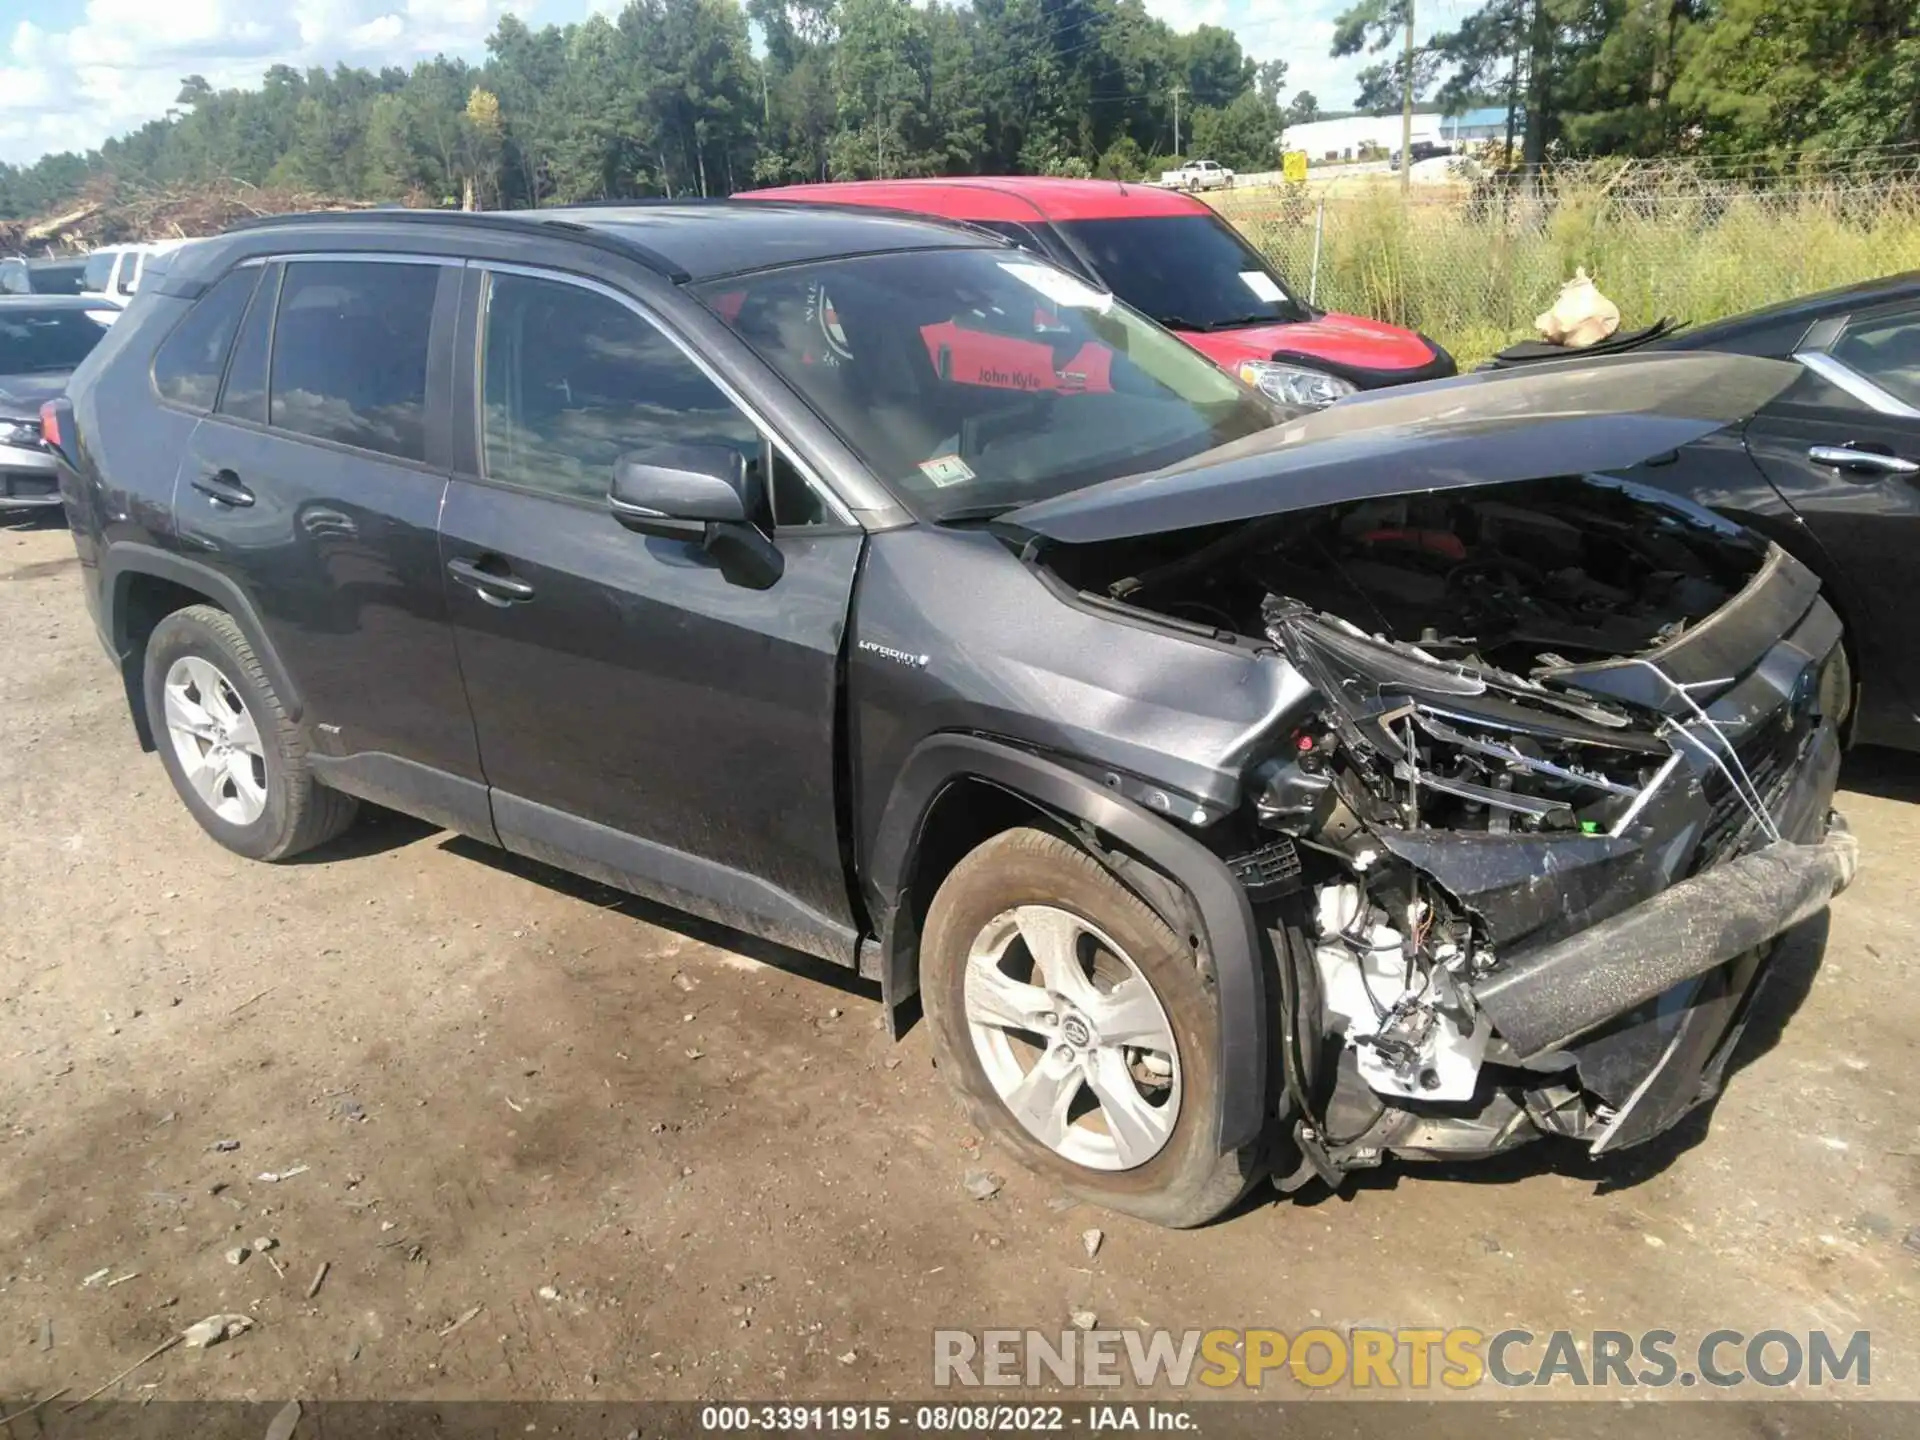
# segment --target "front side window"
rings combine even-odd
[[[0,259],[0,294],[29,294],[33,289],[27,263],[24,259],[9,257]]]
[[[1105,285],[1128,304],[1175,330],[1203,331],[1304,320],[1307,312],[1287,294],[1265,259],[1238,232],[1212,214],[1127,217],[1061,222],[1058,227],[1088,256]]]
[[[500,273],[490,281],[484,340],[483,430],[484,472],[490,479],[576,498],[602,500],[608,493],[618,456],[664,446],[715,445],[738,449],[752,466],[762,464],[765,445],[758,429],[674,343],[634,311],[606,296],[563,282]]]
[[[1831,350],[1835,358],[1906,404],[1920,409],[1920,316],[1910,314],[1865,320],[1849,326],[1842,339]]]
[[[430,264],[342,261],[295,261],[286,266],[274,328],[269,389],[269,423],[275,428],[414,461],[425,459],[426,380],[431,323],[440,269]]]
[[[153,371],[155,386],[164,399],[204,413],[213,409],[227,355],[260,273],[256,267],[230,272],[200,299],[174,329],[155,355]]]
[[[883,254],[794,266],[710,283],[697,289],[702,299],[842,436],[873,473],[922,514],[938,518],[1007,508],[1120,475],[1158,468],[1267,427],[1279,417],[1266,403],[1184,344],[1089,285],[1033,256],[1001,249],[970,248]]]
[[[105,328],[82,309],[13,307],[0,308],[0,376],[51,375],[73,371],[106,334]]]

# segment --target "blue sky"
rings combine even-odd
[[[51,151],[88,148],[162,114],[176,96],[181,76],[203,74],[216,86],[251,84],[272,64],[406,64],[441,51],[477,58],[500,15],[510,9],[534,25],[575,21],[591,8],[617,9],[621,0],[0,0],[0,160],[23,164]],[[1278,8],[1242,0],[1147,0],[1148,8],[1182,30],[1203,22],[1231,27],[1254,56],[1289,61],[1289,91],[1310,88],[1325,109],[1350,105],[1361,59],[1333,60],[1327,54],[1333,18],[1348,0],[1298,0]],[[1428,0],[1427,11],[1443,22],[1459,12],[1466,0]]]

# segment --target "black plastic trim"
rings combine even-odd
[[[496,789],[492,793],[492,818],[504,848],[852,969],[857,963],[858,935],[852,927],[821,913],[766,879]]]
[[[315,776],[328,787],[474,837],[498,846],[485,783],[385,752],[362,752],[345,756],[309,755],[308,762]]]
[[[901,768],[870,847],[866,888],[882,942],[882,982],[889,1004],[917,990],[917,953],[912,939],[895,922],[904,884],[935,800],[949,784],[969,777],[989,782],[1059,814],[1078,819],[1163,872],[1184,889],[1197,911],[1215,978],[1219,1020],[1220,1129],[1215,1141],[1223,1154],[1256,1140],[1266,1125],[1267,1067],[1270,1046],[1263,943],[1248,898],[1219,857],[1175,826],[1054,761],[977,736],[941,735],[923,741]]]
[[[125,669],[132,661],[132,642],[125,628],[126,581],[135,575],[150,575],[202,592],[231,615],[246,636],[287,716],[298,723],[303,713],[303,698],[275,649],[260,616],[245,592],[232,580],[216,570],[173,553],[140,542],[120,541],[108,544],[100,564],[100,590],[107,614],[105,628],[110,647]]]
[[[1459,373],[1457,363],[1449,352],[1423,333],[1416,332],[1417,337],[1431,352],[1430,360],[1421,366],[1398,368],[1371,368],[1347,364],[1308,352],[1278,349],[1269,357],[1274,361],[1323,371],[1350,382],[1363,391],[1451,377]]]

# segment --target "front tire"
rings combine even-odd
[[[143,670],[145,704],[158,751],[178,794],[204,830],[224,847],[249,858],[272,862],[287,858],[336,837],[351,825],[357,802],[320,785],[310,772],[305,741],[271,686],[249,641],[229,614],[211,606],[196,605],[166,616],[149,637]]]
[[[1091,1202],[1177,1229],[1204,1224],[1234,1204],[1260,1175],[1261,1144],[1223,1155],[1214,1146],[1222,1102],[1217,1064],[1218,1002],[1187,948],[1153,910],[1084,851],[1051,833],[1020,827],[989,839],[954,867],[931,902],[921,946],[921,991],[939,1065],[978,1127],[1036,1171]]]

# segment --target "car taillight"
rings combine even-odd
[[[57,402],[49,401],[43,404],[40,411],[42,438],[49,447],[57,451],[64,449],[64,441],[60,426]]]

